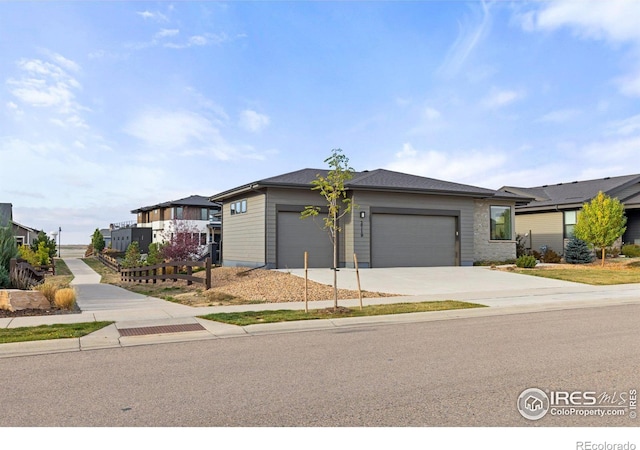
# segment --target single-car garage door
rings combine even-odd
[[[304,252],[308,251],[308,267],[329,268],[333,266],[333,251],[328,232],[320,227],[323,220],[309,218],[304,220],[300,219],[300,212],[289,212],[279,211],[277,217],[277,268],[304,268]]]
[[[371,215],[371,255],[372,267],[415,267],[448,266],[456,265],[456,217],[401,214],[381,214],[377,213]]]

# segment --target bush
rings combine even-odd
[[[537,264],[537,262],[535,257],[530,255],[524,255],[519,257],[516,261],[516,266],[520,268],[534,268]]]
[[[572,238],[567,244],[565,250],[565,261],[570,264],[587,264],[593,262],[593,255],[586,242],[582,240],[576,238]]]
[[[148,253],[146,261],[148,265],[155,265],[159,264],[163,262],[162,253],[162,245],[158,243],[150,243]]]
[[[133,268],[142,266],[142,260],[139,248],[139,245],[137,241],[133,241],[127,248],[124,259],[121,265],[124,268]]]
[[[55,304],[55,295],[58,290],[57,286],[49,282],[45,282],[35,287],[35,289],[43,294],[51,304]]]
[[[76,291],[72,288],[66,288],[58,290],[55,294],[54,301],[55,306],[59,308],[70,310],[75,306],[76,300]]]
[[[625,244],[622,248],[622,254],[623,254],[627,257],[635,258],[636,257],[640,257],[640,245],[634,244]]]
[[[9,275],[8,271],[4,266],[0,265],[0,288],[9,288],[11,284],[10,276]]]
[[[34,251],[30,247],[23,245],[18,248],[19,257],[27,262],[33,266],[39,266],[39,261],[38,257]]]
[[[518,234],[516,237],[516,257],[519,257],[527,254],[527,253],[525,245],[525,236]]]
[[[542,261],[546,263],[560,263],[561,261],[561,256],[558,254],[553,250],[549,248],[547,248],[547,249],[542,256]]]

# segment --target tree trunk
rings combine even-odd
[[[606,248],[604,247],[603,246],[601,250],[602,252],[602,260],[601,267],[604,267],[605,263],[606,252]]]
[[[334,277],[334,309],[338,309],[338,293],[337,286],[338,252],[337,253],[338,246],[338,235],[336,225],[337,227],[336,218],[334,214],[334,225],[333,248],[333,255]]]

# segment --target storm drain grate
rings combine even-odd
[[[132,328],[123,328],[118,330],[121,336],[136,336],[156,334],[173,333],[181,332],[198,331],[206,330],[200,323],[193,323],[191,324],[169,325]]]

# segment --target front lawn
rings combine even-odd
[[[202,316],[200,318],[242,326],[261,323],[269,323],[306,320],[372,316],[449,310],[486,307],[485,305],[456,301],[446,300],[448,301],[439,301],[408,303],[400,303],[384,305],[372,305],[366,306],[361,310],[357,308],[339,308],[336,312],[332,308],[311,310],[307,313],[301,310],[279,310],[251,311],[231,313],[218,313]]]
[[[46,325],[30,327],[6,328],[0,329],[0,344],[5,343],[10,343],[32,341],[71,338],[79,338],[112,324],[113,322],[104,322],[94,322],[67,324],[62,324]]]
[[[599,261],[590,264],[580,265],[560,264],[552,266],[544,266],[531,269],[514,269],[513,272],[523,274],[574,282],[595,285],[612,285],[619,284],[640,283],[640,260],[636,259],[624,259],[609,261],[602,268]]]

